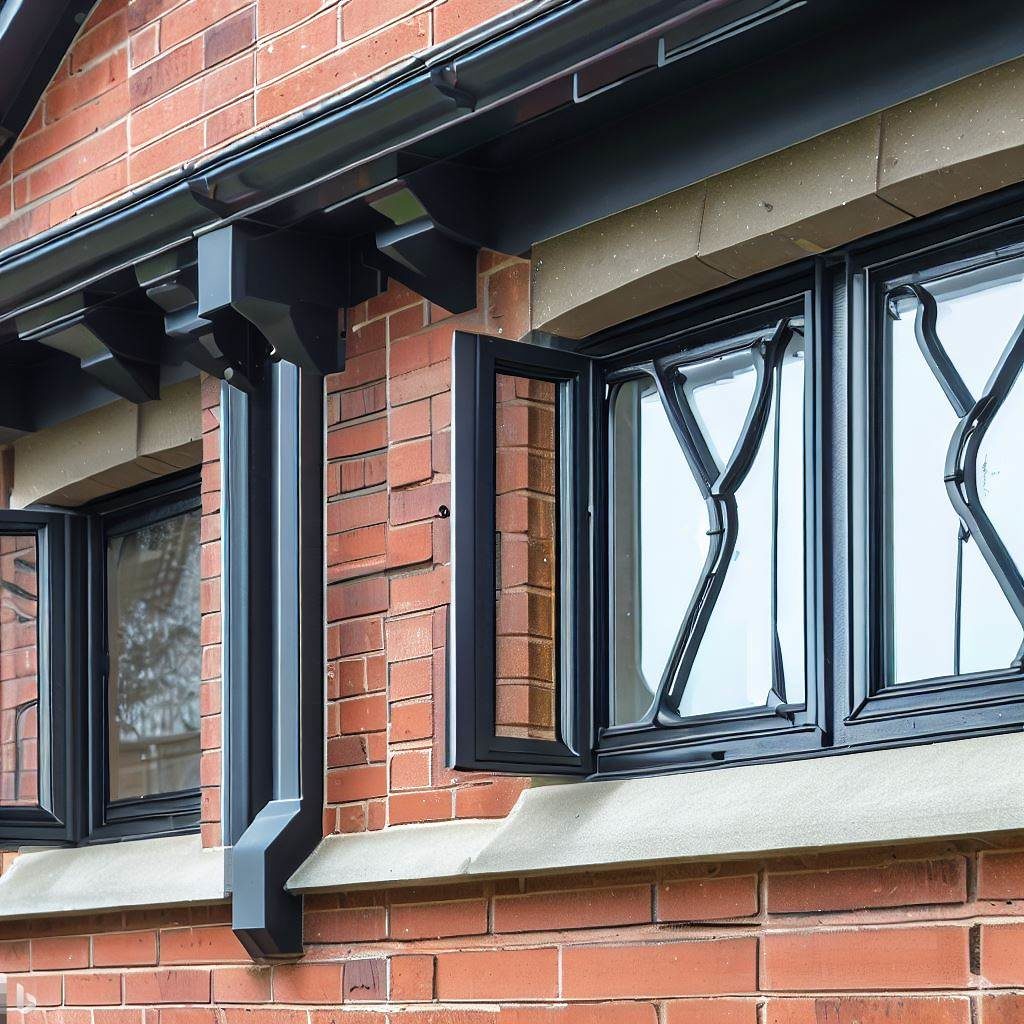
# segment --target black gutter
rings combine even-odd
[[[247,216],[312,182],[335,180],[347,170],[445,128],[572,71],[576,67],[702,7],[728,7],[724,0],[565,0],[555,4],[546,0],[454,47],[441,47],[397,69],[382,81],[344,95],[256,138],[249,138],[202,164],[185,165],[182,171],[115,204],[90,213],[12,247],[0,255],[0,324],[29,306],[131,266],[231,217]],[[460,87],[472,93],[475,110],[468,111],[439,86],[434,69],[454,64]]]

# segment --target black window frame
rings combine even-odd
[[[881,390],[878,358],[891,285],[965,261],[984,262],[1024,252],[1023,187],[1016,187],[887,230],[835,250],[686,301],[576,342],[534,332],[523,344],[473,337],[478,352],[500,344],[505,358],[527,368],[541,351],[544,359],[589,360],[593,405],[585,411],[593,429],[586,448],[571,455],[593,482],[588,517],[593,586],[575,605],[586,609],[590,672],[573,680],[576,701],[590,706],[591,761],[583,750],[572,773],[593,778],[627,776],[807,757],[1012,731],[1024,725],[1024,666],[894,686],[880,686],[886,613],[878,583],[878,536],[884,510],[879,493],[881,448],[877,415]],[[816,536],[808,564],[808,627],[814,635],[808,658],[806,710],[784,708],[785,727],[763,728],[766,713],[725,713],[650,732],[608,725],[612,670],[609,511],[608,379],[632,364],[716,337],[771,310],[793,308],[802,305],[812,357],[809,368],[815,405],[806,442],[809,526]],[[480,452],[464,442],[495,416],[493,406],[458,401],[459,381],[465,395],[467,369],[458,356],[468,343],[455,339],[454,356],[455,622],[464,621],[465,588],[459,586],[459,556],[471,549],[476,574],[493,580],[493,549],[488,538],[465,526],[465,510],[494,499],[482,490],[487,477],[475,471]],[[504,760],[496,749],[485,761],[468,758],[465,740],[470,714],[477,737],[494,728],[478,695],[493,685],[478,659],[467,669],[465,633],[455,632],[449,670],[449,766],[542,776],[552,771],[543,759]],[[488,637],[477,633],[474,643],[488,643]]]
[[[0,534],[32,534],[36,539],[39,604],[37,643],[39,690],[39,758],[47,794],[36,807],[0,806],[0,836],[12,842],[65,843],[72,840],[79,830],[80,806],[74,796],[79,758],[79,735],[74,723],[80,718],[81,708],[77,701],[75,681],[81,670],[80,620],[68,610],[85,605],[83,574],[72,571],[84,546],[81,523],[60,513],[36,509],[0,510]]]
[[[89,661],[85,695],[88,709],[87,780],[88,833],[93,841],[197,831],[200,819],[200,787],[177,792],[116,801],[110,799],[108,610],[107,603],[107,541],[111,537],[202,508],[200,470],[198,466],[89,503],[80,510],[86,518],[88,535],[87,570],[89,595],[87,608]],[[202,680],[196,679],[197,698]],[[195,616],[201,616],[198,601]]]
[[[922,740],[976,735],[997,728],[1013,729],[1024,725],[1024,665],[887,685],[890,625],[887,621],[887,567],[881,564],[880,538],[885,538],[888,494],[885,485],[885,402],[883,358],[885,323],[891,294],[911,283],[974,266],[988,265],[1024,255],[1024,228],[1017,223],[976,224],[968,220],[944,243],[927,234],[909,244],[884,246],[851,259],[848,265],[850,310],[854,333],[865,341],[850,359],[852,524],[851,530],[852,660],[848,712],[843,721],[846,742],[880,744],[918,736]]]

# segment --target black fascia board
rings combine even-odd
[[[692,11],[718,5],[714,0],[540,0],[451,47],[438,47],[426,56],[406,62],[381,81],[364,86],[234,145],[210,160],[195,163],[102,209],[75,218],[0,252],[0,326],[33,305],[126,268],[147,257],[163,252],[228,219],[273,219],[267,208],[305,191],[326,202],[325,183],[415,142],[567,75],[584,63],[637,40],[638,35],[684,19]],[[438,88],[434,69],[452,67],[474,99],[472,111]],[[721,6],[723,21],[728,18],[729,5]]]
[[[72,220],[0,253],[0,335],[18,313],[178,246],[223,223],[239,219],[280,227],[302,220],[394,176],[396,160],[430,151],[421,162],[459,156],[474,133],[513,139],[522,131],[524,157],[481,172],[494,222],[482,225],[476,244],[521,253],[531,243],[676,188],[1022,54],[1018,14],[995,0],[976,0],[968,12],[953,0],[932,4],[908,0],[914,32],[909,35],[878,24],[879,0],[853,6],[830,0],[814,0],[773,25],[773,52],[764,55],[757,76],[715,65],[737,56],[731,46],[713,47],[695,55],[709,98],[730,121],[705,140],[686,131],[685,160],[679,163],[680,140],[659,130],[643,112],[615,123],[615,145],[578,132],[604,103],[621,112],[623,97],[635,95],[649,107],[660,89],[669,96],[683,61],[647,72],[584,103],[572,103],[572,74],[596,61],[621,59],[623,48],[648,43],[694,16],[713,13],[724,25],[744,3],[712,0],[540,0],[460,41],[406,62],[384,78],[300,114],[96,212]],[[831,10],[869,32],[860,63],[823,45],[789,53],[782,42],[789,31],[797,38]],[[562,151],[530,152],[532,124],[546,115],[564,120]],[[800,62],[817,65],[824,88],[790,92],[790,105],[779,108],[788,74]],[[870,76],[870,88],[856,88],[855,69],[866,61],[884,65]],[[605,154],[599,162],[570,160],[578,138],[581,157],[591,141]],[[772,100],[771,117],[758,121],[761,94]],[[894,50],[884,62],[875,60],[883,37]],[[536,162],[530,177],[513,181],[531,160]],[[900,61],[908,46],[917,55],[914,62]],[[741,96],[727,96],[730,87],[744,89]],[[829,79],[829,68],[845,69]]]
[[[67,52],[71,42],[97,0],[4,0],[0,6],[0,160],[5,156],[28,121],[39,100]]]

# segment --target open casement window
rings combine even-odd
[[[1019,242],[1003,245],[992,239],[962,246],[859,273],[871,340],[853,378],[860,407],[856,473],[858,506],[856,611],[859,618],[854,704],[847,724],[866,738],[897,733],[912,713],[917,733],[974,729],[996,720],[1020,721],[1019,701],[1024,681],[1024,477],[1021,473],[1020,442],[1024,425],[1024,259]]]
[[[449,690],[449,761],[457,768],[525,773],[582,774],[591,771],[590,680],[590,501],[589,460],[595,373],[591,360],[548,348],[456,333],[453,368],[454,526],[453,684]]]
[[[68,567],[78,544],[78,524],[61,513],[0,510],[0,835],[4,840],[58,842],[71,838],[76,824],[68,818],[72,806],[68,768],[73,759],[74,739],[72,728],[74,682],[78,668],[73,657],[75,641],[66,611],[72,602],[80,605],[85,599]]]

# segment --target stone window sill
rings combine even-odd
[[[62,914],[79,914],[162,906],[176,906],[222,902],[228,895],[224,849],[203,850],[198,834],[130,841],[75,848],[25,849],[0,880],[0,919],[26,918]]]
[[[541,786],[526,791],[506,819],[398,826],[378,832],[328,837],[292,877],[288,888],[299,893],[456,881],[479,878],[615,868],[691,860],[715,860],[1024,830],[1024,789],[1018,775],[1024,759],[1024,734],[1018,733],[917,746],[639,779]]]

